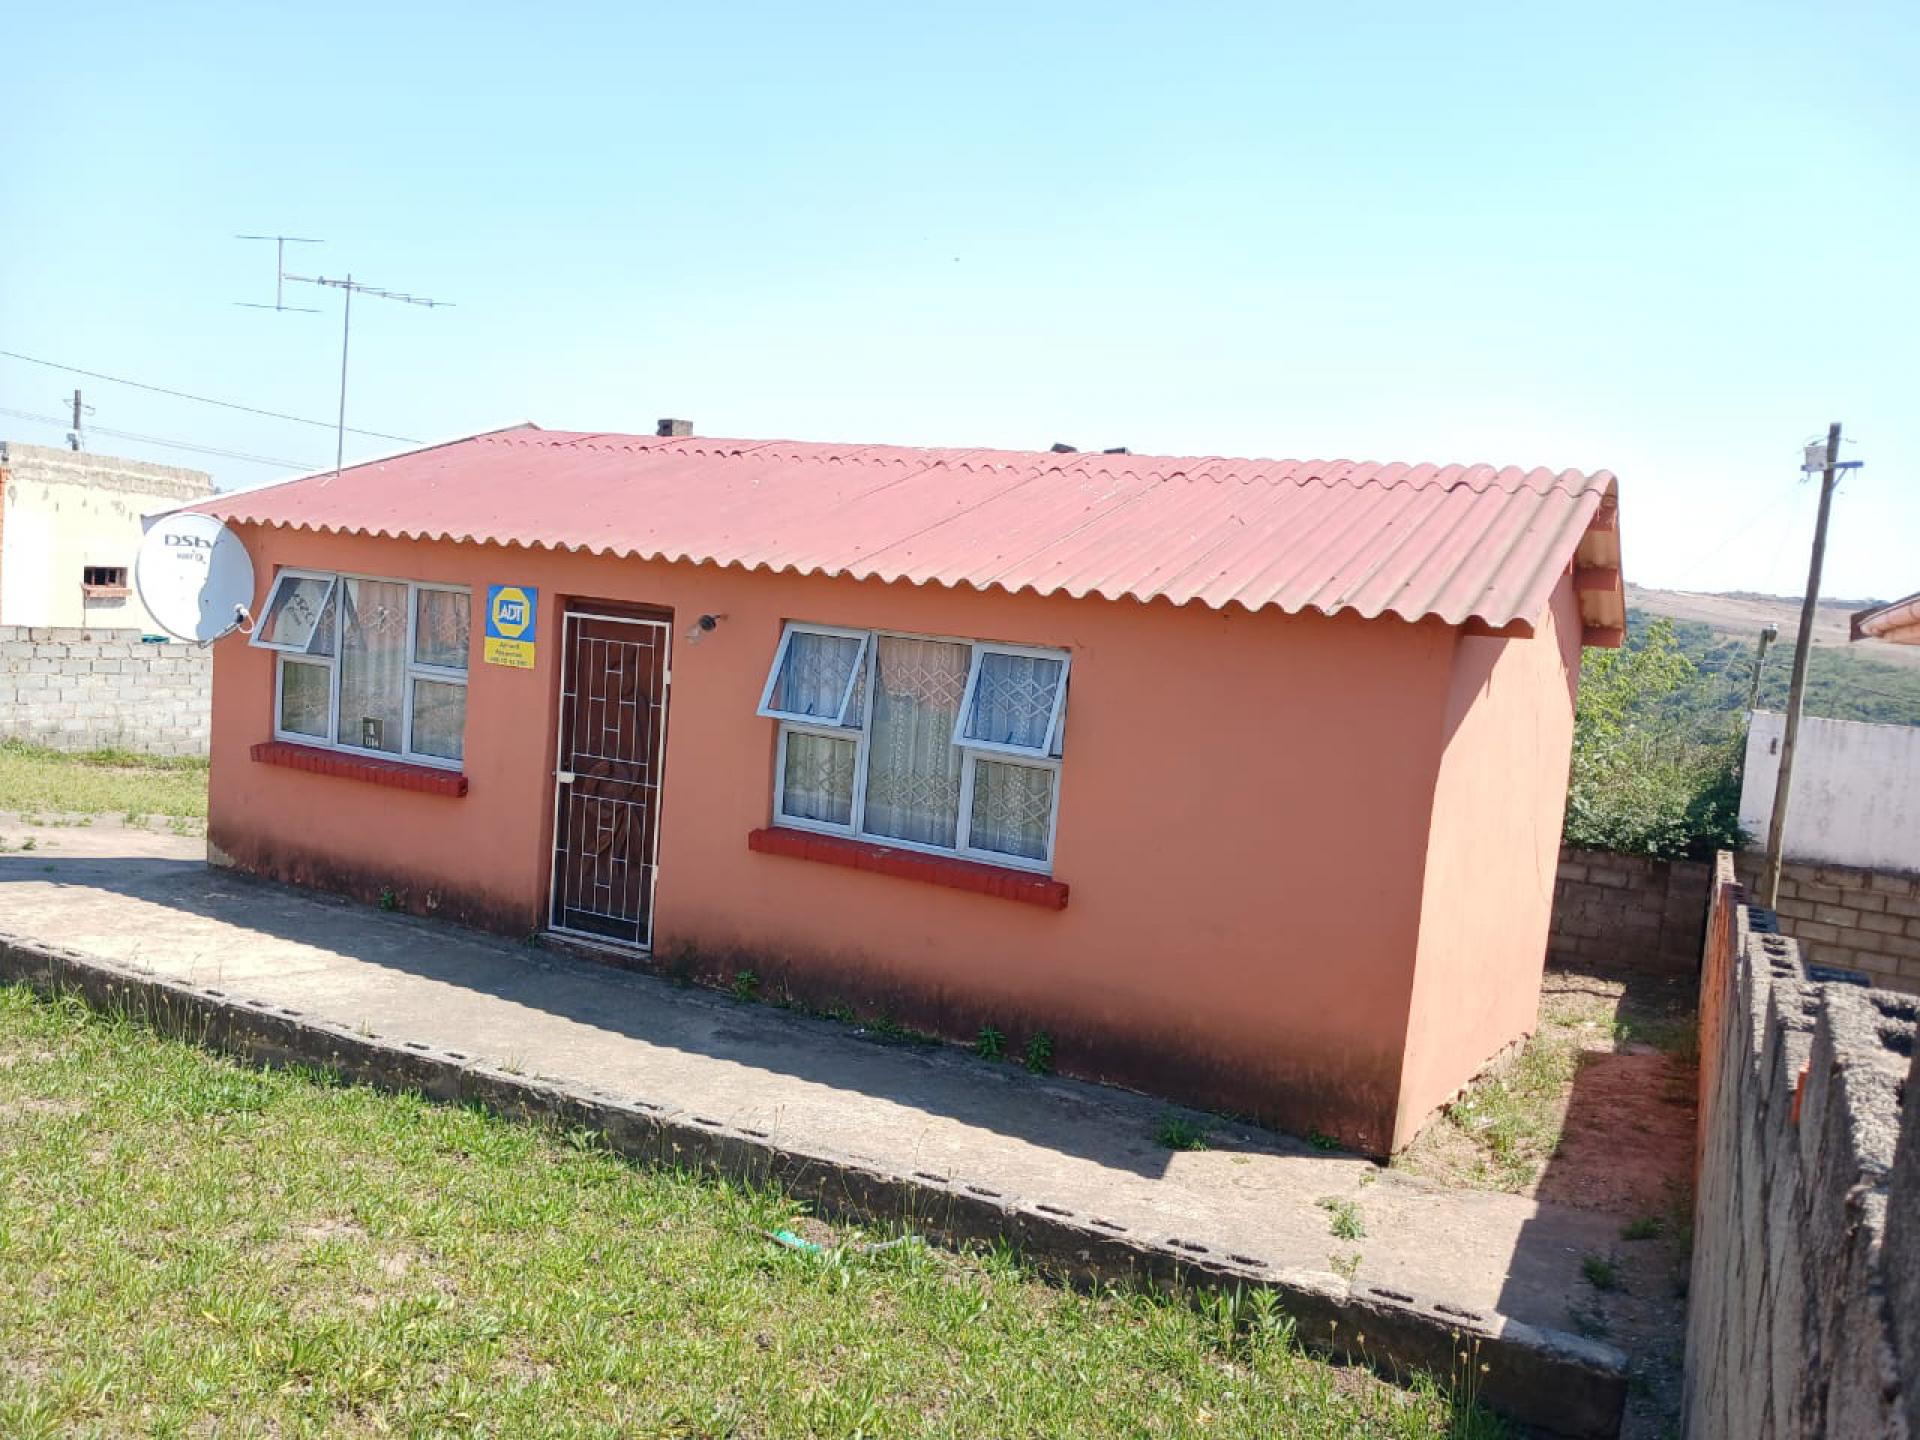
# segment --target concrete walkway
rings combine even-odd
[[[172,983],[331,1024],[333,1030],[410,1046],[505,1076],[529,1076],[747,1138],[816,1167],[844,1166],[948,1194],[982,1196],[1074,1235],[1127,1237],[1159,1256],[1191,1256],[1203,1274],[1289,1282],[1321,1296],[1406,1305],[1484,1336],[1508,1335],[1616,1386],[1625,1384],[1621,1355],[1564,1333],[1584,1254],[1608,1252],[1618,1237],[1617,1219],[1498,1194],[1448,1189],[1248,1127],[1220,1122],[1206,1151],[1168,1152],[1153,1138],[1165,1104],[1111,1088],[1032,1075],[956,1051],[883,1044],[855,1030],[596,965],[590,961],[208,870],[199,840],[112,826],[30,830],[0,818],[0,938],[21,949],[0,976],[25,974],[55,946]],[[1332,1236],[1327,1200],[1351,1201],[1365,1236],[1347,1243]],[[1556,1420],[1553,1397],[1501,1404],[1533,1423]],[[1568,1412],[1557,1428],[1596,1434],[1594,1423]],[[1358,1256],[1357,1270],[1343,1279],[1333,1261]],[[32,835],[34,851],[11,849]]]

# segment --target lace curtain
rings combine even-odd
[[[790,637],[786,657],[772,696],[770,708],[785,714],[825,719],[831,723],[839,714],[841,701],[861,650],[860,639],[837,635],[825,635],[796,630]]]
[[[408,588],[404,583],[349,579],[341,582],[343,597],[338,743],[392,753],[401,751],[407,658],[406,653]]]
[[[873,697],[864,827],[868,834],[945,847],[956,846],[963,753],[951,743],[971,658],[970,646],[882,635],[876,639],[876,683]]]
[[[781,813],[791,818],[812,820],[844,826],[850,822],[857,749],[855,741],[791,730],[786,732]]]
[[[1022,747],[1043,754],[1064,668],[1059,659],[989,652],[983,655],[979,678],[965,733],[966,738]]]
[[[1049,825],[1053,804],[1054,771],[1039,767],[990,761],[983,757],[976,760],[970,817],[970,845],[974,848],[1037,860],[1046,859]]]

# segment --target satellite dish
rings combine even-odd
[[[248,621],[255,581],[251,558],[240,540],[213,516],[184,511],[163,515],[150,525],[136,557],[135,582],[141,601],[161,629],[177,638],[207,644],[231,632]]]

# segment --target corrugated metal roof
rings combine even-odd
[[[1511,468],[942,449],[549,432],[528,425],[211,500],[195,507],[232,521],[408,538],[523,544],[659,560],[1077,596],[1396,617],[1527,630],[1570,561],[1613,578],[1582,589],[1589,625],[1622,623],[1612,474]]]

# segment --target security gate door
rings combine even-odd
[[[564,615],[562,692],[559,702],[553,870],[549,926],[554,931],[638,951],[651,946],[669,664],[670,625],[667,621],[624,617],[584,609]]]

